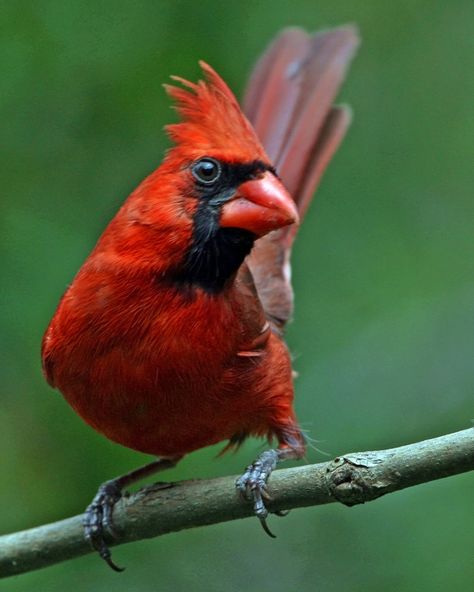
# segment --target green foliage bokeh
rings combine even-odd
[[[0,532],[15,531],[76,514],[85,507],[100,482],[138,466],[148,458],[108,442],[81,422],[59,395],[44,384],[39,365],[39,341],[62,292],[125,196],[159,163],[167,143],[161,127],[173,117],[161,85],[173,72],[194,80],[198,75],[197,59],[206,59],[240,94],[253,61],[280,28],[294,24],[313,30],[354,21],[360,26],[363,42],[340,98],[353,106],[355,118],[348,136],[327,173],[299,237],[292,261],[297,310],[288,337],[298,372],[297,409],[302,425],[315,441],[307,460],[319,461],[346,451],[389,447],[469,427],[473,414],[474,304],[473,187],[474,4],[468,0],[324,1],[220,1],[66,2],[47,0],[39,2],[3,2],[0,29],[1,206],[0,428]],[[175,534],[115,549],[115,559],[129,569],[122,575],[113,574],[93,555],[4,582],[8,591],[62,590],[73,581],[76,592],[168,590],[223,591],[426,591],[467,589],[474,576],[473,547],[472,476],[464,475],[391,495],[369,505],[349,509],[335,505],[294,511],[284,520],[270,519],[279,539],[270,541],[253,519]],[[233,456],[215,459],[218,448],[196,452],[168,475],[175,479],[239,473],[261,448],[254,440]]]

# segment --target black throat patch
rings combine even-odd
[[[250,252],[257,237],[249,231],[237,228],[223,228],[219,227],[220,212],[223,205],[234,196],[236,190],[243,182],[256,178],[264,172],[273,169],[261,161],[256,160],[248,163],[240,164],[220,163],[222,169],[219,181],[210,187],[196,184],[196,195],[199,201],[193,220],[193,241],[187,253],[182,267],[175,280],[183,285],[200,287],[209,293],[218,293],[225,287],[226,283],[236,272]]]

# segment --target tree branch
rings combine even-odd
[[[455,433],[389,450],[346,454],[329,462],[275,471],[270,480],[269,490],[272,500],[267,504],[270,511],[325,504],[337,501],[349,506],[373,500],[385,494],[418,484],[464,472],[474,469],[474,427]],[[233,476],[205,481],[190,481],[167,484],[159,483],[145,488],[121,500],[114,509],[114,520],[119,538],[110,544],[118,544],[161,535],[179,530],[252,516],[251,505],[242,501],[235,491]],[[82,534],[82,515],[54,523],[0,537],[0,578],[44,567],[91,552]]]

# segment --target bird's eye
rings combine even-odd
[[[221,167],[219,163],[215,160],[210,158],[203,158],[194,164],[192,168],[192,172],[195,178],[201,183],[206,185],[210,185],[216,182],[221,174]]]

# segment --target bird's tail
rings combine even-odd
[[[273,42],[257,62],[249,81],[243,103],[244,111],[251,122],[283,182],[294,198],[302,219],[325,170],[345,134],[351,120],[351,110],[346,106],[334,106],[333,102],[346,74],[347,69],[359,43],[358,31],[351,25],[311,35],[299,28],[286,28]],[[297,228],[289,227],[270,234],[257,241],[248,263],[267,316],[281,329],[292,314],[293,297],[290,279],[290,258],[291,248]]]

